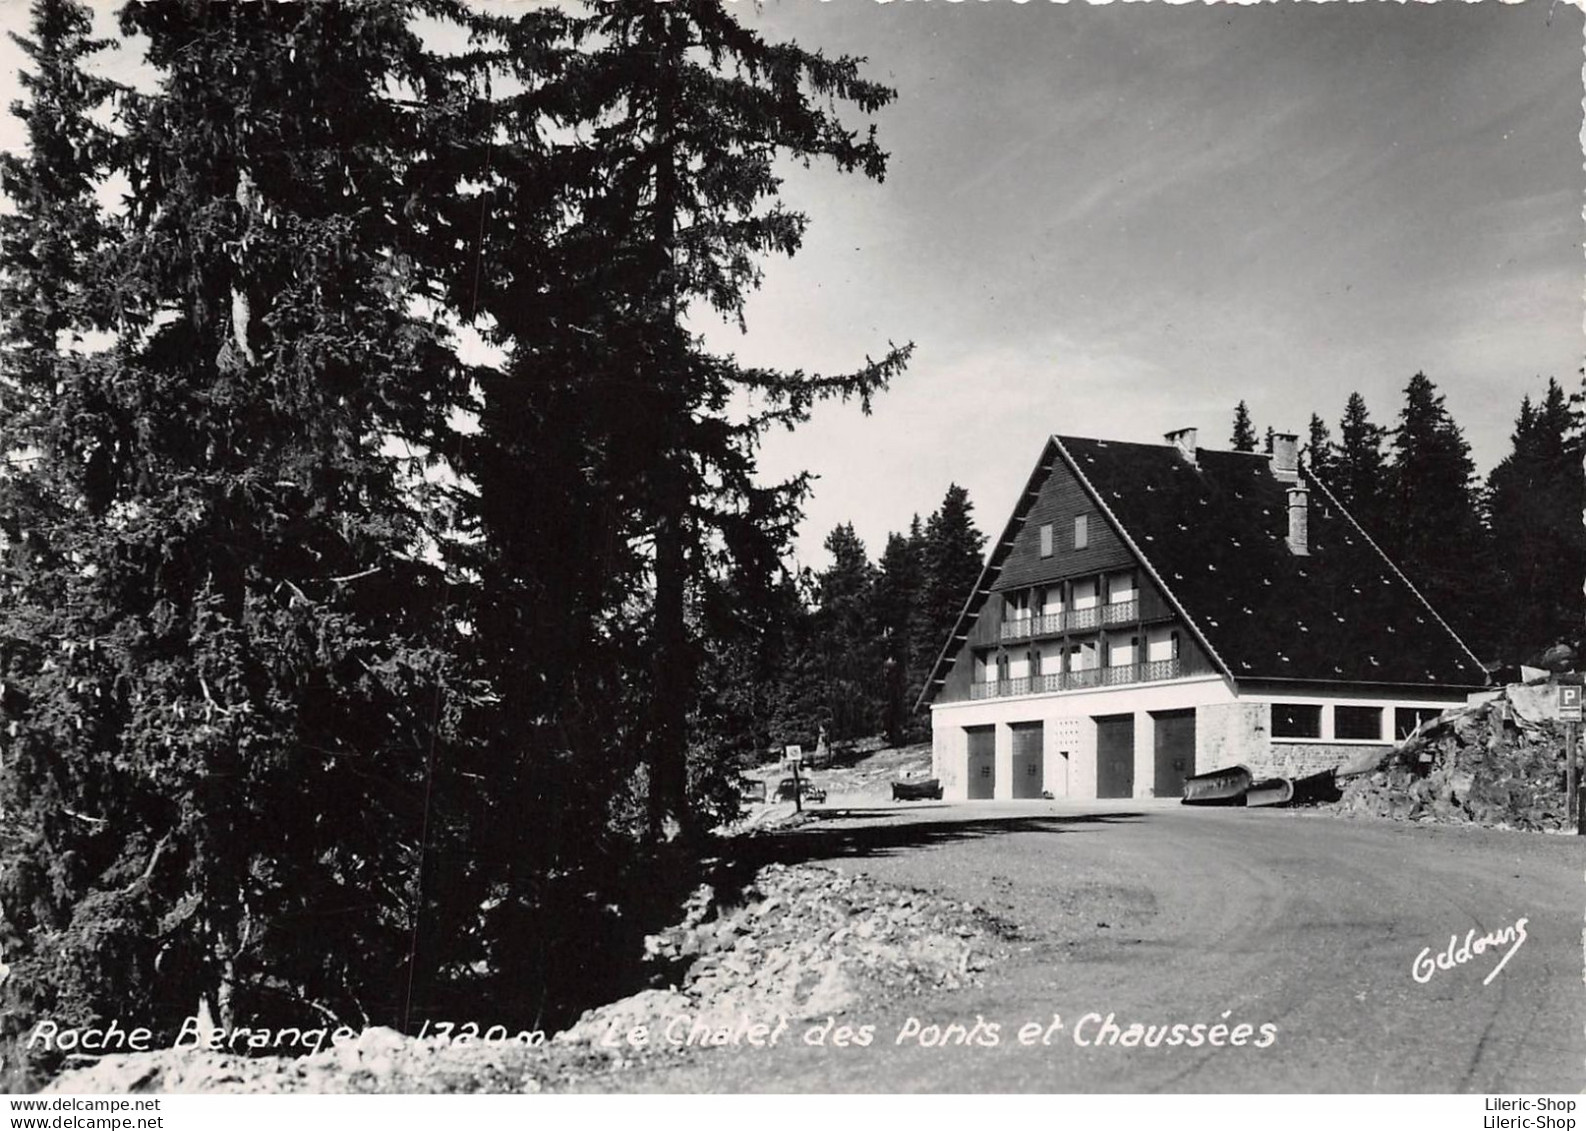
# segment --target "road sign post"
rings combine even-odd
[[[1581,805],[1580,762],[1578,755],[1581,732],[1580,723],[1569,723],[1570,762],[1575,768],[1575,836],[1586,836],[1586,806]]]
[[[791,764],[793,772],[793,788],[796,812],[802,813],[802,791],[800,769],[803,759],[803,753],[801,745],[789,745],[784,749],[787,759]]]
[[[1579,767],[1577,749],[1577,734],[1582,717],[1582,686],[1565,684],[1557,687],[1559,716],[1565,725],[1565,738],[1567,761],[1566,781],[1567,803],[1567,820],[1579,836],[1586,828],[1586,814],[1582,810],[1579,786]]]
[[[1569,825],[1575,827],[1578,833],[1580,824],[1580,809],[1578,793],[1578,784],[1575,724],[1568,721],[1565,725],[1565,742],[1567,758],[1566,785],[1566,820]]]

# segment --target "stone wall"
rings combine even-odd
[[[1270,756],[1269,730],[1270,710],[1269,704],[1257,702],[1231,702],[1198,706],[1196,716],[1196,754],[1195,773],[1202,774],[1238,764],[1252,765],[1254,760]]]
[[[1367,749],[1388,750],[1392,744],[1386,743],[1379,746],[1357,743],[1269,743],[1264,750],[1245,762],[1255,778],[1279,777],[1295,779],[1334,769],[1360,755]]]

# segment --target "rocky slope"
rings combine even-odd
[[[1563,828],[1566,816],[1564,729],[1561,723],[1532,711],[1516,692],[1507,692],[1490,701],[1443,714],[1392,751],[1376,769],[1350,779],[1335,810],[1342,816],[1366,815],[1409,820],[1475,824],[1524,830],[1555,830]]]
[[[305,1057],[249,1057],[188,1049],[110,1056],[65,1072],[45,1090],[53,1092],[512,1092],[549,1090],[619,1070],[638,1059],[711,1055],[718,1047],[769,1040],[794,1023],[839,1018],[856,1003],[931,987],[955,988],[974,978],[1002,950],[999,922],[973,908],[920,891],[891,887],[828,867],[772,864],[760,870],[749,885],[728,900],[706,885],[695,891],[677,924],[646,940],[647,955],[657,973],[657,986],[587,1013],[569,1029],[545,1041],[419,1039],[379,1027]]]

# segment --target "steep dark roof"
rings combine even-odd
[[[1324,487],[1302,468],[1301,477],[1309,493],[1309,554],[1293,555],[1288,547],[1288,483],[1274,475],[1268,455],[1198,449],[1193,466],[1172,446],[1053,436],[978,581],[922,695],[922,704],[934,694],[995,579],[1035,491],[1057,458],[1067,465],[1226,673],[1237,681],[1303,681],[1464,688],[1483,686],[1486,676],[1478,661]]]
[[[1309,493],[1309,554],[1296,556],[1287,548],[1289,484],[1274,476],[1267,455],[1199,450],[1193,466],[1171,446],[1055,437],[1060,452],[1171,595],[1234,679],[1302,680],[1470,687],[1486,681],[1479,662],[1326,490],[1305,470],[1300,473]]]

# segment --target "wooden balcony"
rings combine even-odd
[[[1139,618],[1140,606],[1138,599],[1109,604],[1102,607],[1102,619],[1104,624],[1109,625],[1128,624],[1136,622]]]
[[[1026,640],[1094,630],[1105,627],[1121,627],[1143,622],[1152,623],[1175,618],[1176,612],[1152,589],[1145,589],[1129,600],[1044,615],[1027,615],[999,621],[994,616],[977,622],[973,642],[982,645]]]
[[[1092,689],[1105,686],[1117,686],[1174,679],[1184,674],[1180,659],[1168,659],[1071,672],[1046,674],[1033,677],[970,684],[970,698],[975,700]]]
[[[1064,613],[1055,613],[1020,618],[1002,622],[999,631],[999,639],[1003,641],[1029,639],[1036,637],[1059,635],[1064,631]]]
[[[1004,642],[1060,635],[1064,633],[1094,629],[1105,623],[1109,624],[1131,622],[1136,618],[1136,606],[1134,602],[1112,606],[1070,610],[1066,612],[1025,617],[1004,621],[999,627],[999,640]]]

